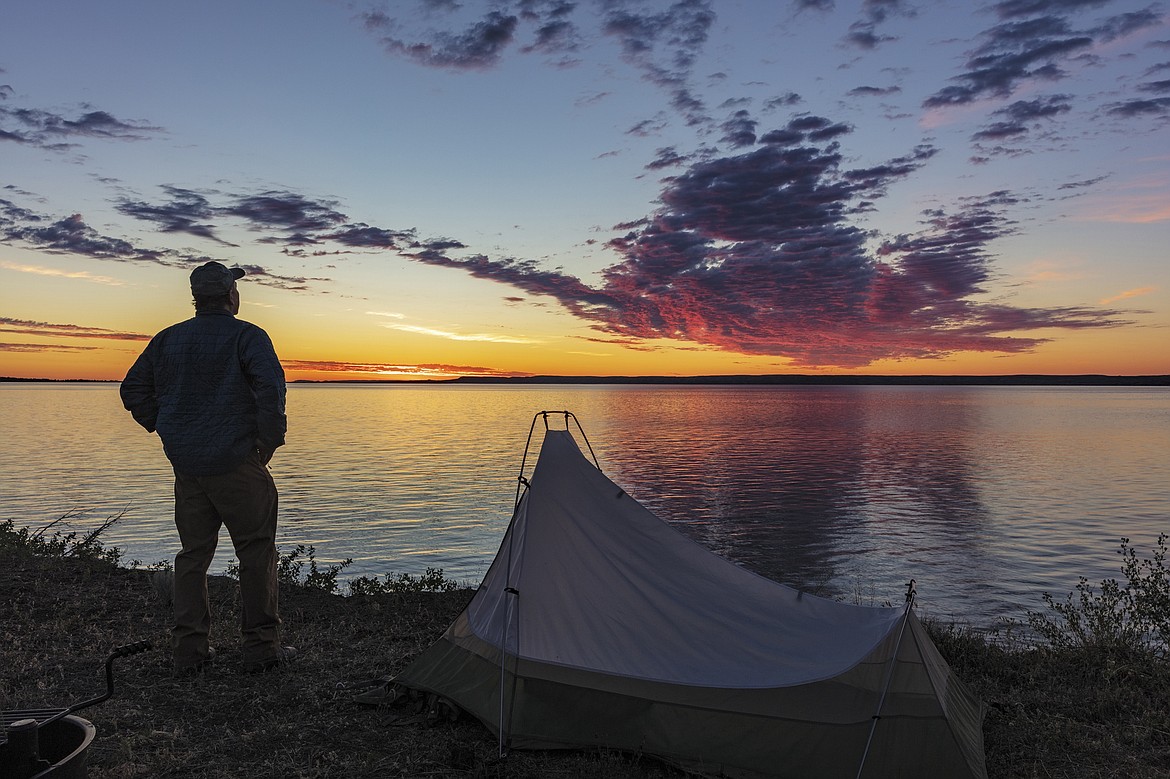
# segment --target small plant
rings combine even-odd
[[[1122,539],[1118,552],[1123,558],[1122,570],[1124,582],[1112,578],[1104,579],[1096,588],[1083,576],[1064,602],[1059,602],[1048,593],[1044,593],[1043,599],[1050,612],[1027,612],[1027,625],[1053,649],[1089,649],[1123,652],[1149,653],[1163,658],[1170,647],[1170,574],[1165,565],[1168,536],[1160,534],[1151,558],[1140,558],[1127,537]]]
[[[331,593],[337,592],[337,575],[352,563],[352,559],[348,558],[337,564],[319,568],[315,556],[315,547],[311,545],[298,544],[292,551],[281,555],[278,560],[278,580],[283,583]],[[306,561],[308,565],[308,572],[301,575]]]
[[[172,571],[174,566],[173,561],[169,559],[164,559],[148,564],[139,559],[135,558],[129,562],[129,568],[136,570],[141,570],[153,573]]]
[[[350,595],[367,595],[387,593],[451,592],[464,588],[460,583],[445,576],[442,569],[428,567],[424,573],[417,576],[405,573],[397,574],[386,574],[384,581],[379,581],[377,577],[359,577],[349,582]]]
[[[115,547],[105,548],[99,537],[124,516],[126,509],[109,517],[94,529],[84,533],[74,530],[66,530],[69,521],[83,515],[82,511],[72,510],[44,526],[33,530],[27,527],[17,529],[11,518],[0,523],[0,550],[22,553],[39,557],[72,557],[80,559],[103,561],[117,566],[121,558],[121,551]]]
[[[278,553],[277,576],[280,583],[291,586],[317,590],[332,594],[342,594],[337,577],[354,562],[350,557],[337,564],[321,567],[315,559],[315,546],[298,544],[291,551]],[[386,574],[384,580],[376,576],[360,576],[352,579],[347,583],[349,595],[374,595],[392,593],[449,592],[465,588],[458,581],[446,577],[442,569],[428,567],[424,573],[416,576],[409,574]],[[229,577],[239,579],[239,562],[234,560],[223,573]]]
[[[340,563],[321,568],[315,558],[315,547],[311,545],[297,544],[290,552],[278,552],[277,569],[277,581],[288,586],[301,587],[332,593],[338,593],[337,576],[352,563],[352,559],[345,559]],[[227,577],[239,579],[239,561],[234,559],[224,572]],[[308,573],[302,573],[307,562],[308,566]]]

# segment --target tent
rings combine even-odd
[[[702,775],[737,777],[985,777],[981,702],[953,675],[911,608],[864,607],[812,596],[751,573],[692,542],[626,494],[585,457],[569,429],[548,429],[548,414],[568,412],[543,412],[546,430],[538,461],[523,489],[497,555],[468,606],[437,641],[391,681],[398,686],[438,696],[475,716],[498,736],[501,750],[604,747],[650,755]]]

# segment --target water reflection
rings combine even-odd
[[[928,554],[978,556],[988,513],[977,490],[969,436],[980,426],[978,406],[958,400],[944,402],[911,389],[845,388],[804,388],[777,393],[762,389],[661,391],[628,398],[625,412],[639,424],[607,430],[613,444],[605,450],[618,482],[639,485],[635,497],[703,544],[761,574],[810,590],[848,597],[856,583],[895,593],[899,583],[924,572],[919,558]]]
[[[535,410],[571,409],[582,422],[605,473],[662,517],[716,552],[771,578],[838,597],[898,601],[908,578],[917,578],[923,611],[983,624],[1039,606],[1041,592],[1067,593],[1081,574],[1094,581],[1118,574],[1117,539],[1128,535],[1144,551],[1170,523],[1170,393],[1164,389],[916,387],[660,387],[574,386],[514,387],[293,386],[289,392],[290,441],[272,463],[282,493],[279,545],[314,544],[321,564],[354,558],[351,574],[418,573],[431,566],[473,583],[487,570],[509,518],[525,439]],[[152,563],[175,554],[170,475],[156,438],[142,434],[119,404],[116,385],[0,385],[0,509],[20,524],[39,526],[73,509],[88,509],[91,525],[128,507],[127,517],[106,536],[133,558]],[[227,550],[212,568],[221,571],[231,560]]]

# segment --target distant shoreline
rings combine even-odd
[[[457,385],[474,384],[497,385],[654,385],[785,386],[815,385],[846,386],[888,385],[893,386],[1170,386],[1170,375],[1141,375],[1137,376],[1090,374],[1062,375],[1036,374],[977,375],[855,375],[766,374],[762,375],[644,376],[577,376],[545,375],[518,377],[460,377],[452,379],[378,379],[294,380],[290,384],[332,384]],[[62,379],[0,377],[0,382],[37,383],[120,383],[116,380]]]

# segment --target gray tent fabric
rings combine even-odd
[[[546,430],[540,456],[496,557],[474,597],[441,638],[394,679],[396,684],[441,696],[481,720],[509,748],[527,749],[602,747],[651,755],[701,775],[737,777],[985,777],[981,703],[952,673],[911,609],[863,607],[811,596],[744,570],[685,537],[629,496],[584,457],[569,430]]]

